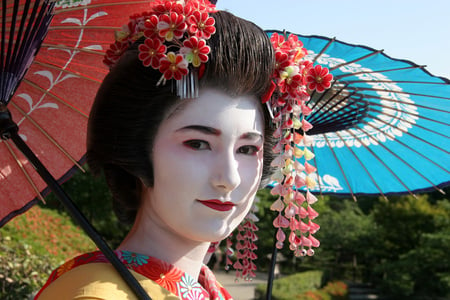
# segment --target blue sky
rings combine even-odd
[[[273,1],[263,0],[218,0],[217,7],[223,10],[227,10],[239,16],[252,21],[264,29],[272,29],[285,30],[306,35],[321,35],[335,38],[348,43],[365,45],[377,49],[384,49],[385,53],[391,57],[410,60],[420,65],[427,65],[426,69],[434,75],[450,78],[450,1],[446,0],[339,0],[277,0]]]

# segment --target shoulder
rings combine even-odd
[[[137,299],[128,286],[123,280],[111,264],[107,263],[89,263],[72,269],[66,272],[41,291],[36,300],[59,299],[99,299]],[[153,299],[178,299],[177,297],[159,285],[144,276],[132,271],[130,271],[138,280],[143,287]]]

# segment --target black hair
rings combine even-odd
[[[144,179],[145,183],[152,186],[153,182],[153,170],[150,154],[158,128],[170,109],[180,100],[175,93],[175,81],[171,80],[164,85],[156,85],[162,73],[149,67],[144,67],[138,56],[138,48],[139,40],[127,50],[105,78],[98,92],[90,114],[88,126],[87,153],[87,161],[94,174],[104,173],[108,185],[113,195],[113,207],[120,221],[127,223],[133,223],[140,204],[141,183],[140,179]],[[274,68],[274,51],[270,41],[264,31],[252,23],[224,11],[219,11],[210,15],[215,19],[216,32],[208,41],[211,51],[204,73],[200,80],[200,87],[210,87],[220,89],[231,95],[254,95],[259,98],[267,91]],[[270,174],[272,128],[270,118],[262,103],[265,121],[265,136],[263,178],[267,178]]]

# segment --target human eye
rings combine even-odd
[[[238,148],[237,152],[240,154],[251,155],[255,155],[258,151],[259,153],[260,147],[252,145],[246,145]]]
[[[194,150],[209,150],[211,149],[209,143],[205,141],[201,140],[188,140],[183,142],[183,145]]]

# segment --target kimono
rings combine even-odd
[[[48,280],[36,296],[34,300],[59,299],[137,299],[100,250],[81,255],[65,263],[52,272]],[[163,299],[212,300],[228,300],[232,298],[225,288],[219,284],[211,271],[206,265],[202,266],[198,281],[188,274],[168,263],[155,258],[132,252],[115,250],[117,256],[137,279],[153,300]]]

